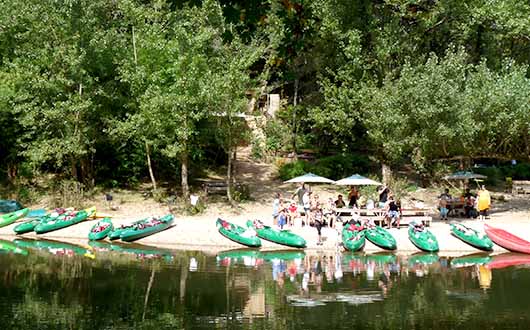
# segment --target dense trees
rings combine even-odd
[[[247,111],[249,100],[269,92],[279,92],[286,101],[273,125],[279,129],[290,131],[291,141],[275,147],[291,151],[303,146],[343,153],[368,153],[385,165],[393,166],[410,161],[419,172],[428,172],[436,160],[458,156],[527,159],[530,152],[530,4],[514,0],[506,1],[316,0],[255,0],[153,1],[119,0],[23,1],[13,0],[0,4],[0,175],[12,181],[21,175],[37,171],[51,172],[92,185],[109,179],[122,183],[149,176],[155,189],[159,178],[179,180],[184,197],[189,193],[188,177],[213,162],[211,150],[224,150],[229,185],[234,148],[250,135],[239,115]]]

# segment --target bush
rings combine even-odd
[[[279,169],[279,175],[282,180],[288,180],[294,177],[302,175],[309,172],[335,180],[337,180],[351,175],[357,173],[368,173],[371,167],[371,163],[366,156],[352,155],[335,155],[333,156],[325,157],[311,163],[306,161],[299,160],[281,165]]]

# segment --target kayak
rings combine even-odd
[[[121,233],[120,238],[123,241],[129,242],[132,241],[149,236],[169,228],[174,220],[174,217],[171,213],[165,216],[160,218],[150,218],[140,223],[136,224],[131,228],[125,230]]]
[[[105,238],[113,229],[113,225],[110,218],[104,218],[104,219],[95,224],[91,229],[88,235],[88,239],[92,241],[93,240],[100,240]]]
[[[530,266],[530,256],[526,254],[512,253],[504,253],[499,255],[495,255],[490,263],[486,265],[487,268],[492,269],[499,269],[512,266],[519,266],[521,265]]]
[[[108,234],[108,238],[111,240],[115,240],[120,239],[122,233],[129,229],[132,229],[134,226],[148,221],[151,218],[144,218],[146,219],[139,220],[129,224],[123,224],[118,227],[114,227],[114,229]]]
[[[394,250],[398,247],[395,239],[389,231],[379,226],[374,226],[368,229],[367,227],[365,235],[367,239],[375,245],[383,249],[388,250]]]
[[[0,227],[3,227],[9,225],[13,223],[17,220],[24,217],[29,211],[28,207],[20,210],[2,215],[0,217]]]
[[[419,249],[426,252],[438,252],[439,248],[438,243],[436,238],[432,232],[425,228],[420,231],[415,230],[415,226],[409,226],[408,232],[408,236],[411,242]]]
[[[415,253],[408,258],[408,262],[410,266],[412,266],[416,264],[422,264],[427,265],[435,263],[439,261],[439,257],[437,254],[429,253]]]
[[[227,238],[237,243],[250,247],[261,247],[261,240],[256,236],[256,232],[254,230],[242,227],[221,219],[220,218],[216,220],[216,225],[220,233]]]
[[[58,217],[39,224],[33,229],[37,234],[41,234],[53,231],[67,227],[78,223],[83,221],[87,218],[93,215],[96,211],[95,207],[75,212],[67,212],[58,216]]]
[[[300,236],[291,232],[290,230],[278,230],[268,226],[266,226],[259,222],[254,223],[252,220],[247,220],[247,228],[253,228],[256,232],[258,237],[279,244],[291,247],[300,248],[306,247],[306,241]]]
[[[30,254],[29,253],[27,250],[17,246],[17,245],[12,242],[4,240],[0,240],[0,251],[3,251],[11,253],[26,255]]]
[[[450,263],[451,267],[454,268],[468,267],[478,265],[487,265],[492,259],[492,257],[486,254],[485,254],[477,253],[479,254],[475,254],[454,258],[452,259]]]
[[[495,228],[485,224],[484,226],[486,233],[493,242],[498,245],[512,252],[516,252],[530,254],[530,242],[527,241],[504,230],[499,228]]]
[[[352,225],[344,225],[342,229],[342,243],[344,248],[348,251],[357,252],[355,251],[360,251],[364,248],[366,239],[365,238],[365,232],[363,228],[358,226]]]
[[[43,223],[56,218],[67,211],[66,209],[55,209],[53,212],[49,213],[37,218],[38,219],[31,219],[27,221],[21,223],[14,227],[13,229],[16,234],[22,234],[33,231],[36,226],[41,223]]]
[[[283,251],[260,251],[259,255],[259,259],[260,258],[266,261],[279,260],[287,261],[289,260],[302,259],[305,257],[305,253],[303,251],[295,250],[287,250]]]
[[[450,227],[452,235],[475,248],[485,251],[493,251],[493,243],[489,237],[485,234],[481,233],[474,229],[469,227],[462,224],[455,223],[451,223]]]

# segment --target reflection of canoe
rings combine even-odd
[[[117,243],[112,242],[110,245],[111,250],[121,253],[133,254],[137,256],[160,256],[158,257],[167,256],[172,256],[172,252],[168,250],[162,249],[157,248],[152,246],[134,243],[131,244]]]
[[[408,236],[410,241],[419,249],[426,252],[438,252],[439,249],[437,240],[433,233],[426,228],[422,228],[424,229],[420,231],[415,230],[414,226],[410,225],[408,231]]]
[[[90,241],[89,240],[88,245],[98,251],[111,251],[111,243],[110,243],[103,241]]]
[[[485,234],[481,233],[474,229],[462,224],[452,223],[450,225],[452,235],[458,238],[464,242],[478,249],[485,251],[493,251],[493,243],[489,237]]]
[[[300,248],[304,248],[306,245],[306,241],[300,236],[291,232],[290,230],[278,230],[268,226],[262,226],[262,228],[256,228],[252,220],[247,220],[247,227],[252,228],[257,232],[257,236],[263,239],[279,244],[292,247]]]
[[[51,240],[45,240],[15,239],[14,243],[18,246],[35,249],[48,252],[55,255],[73,255],[73,254],[94,258],[94,255],[91,250],[74,244],[59,241]]]
[[[469,266],[482,265],[488,264],[491,261],[492,257],[486,254],[477,253],[479,254],[473,254],[465,256],[454,258],[451,260],[450,264],[452,268],[469,267]]]
[[[26,255],[30,254],[28,252],[28,251],[18,246],[12,242],[4,240],[0,240],[0,250],[3,251],[11,253]]]
[[[259,256],[260,252],[259,250],[251,249],[233,249],[235,250],[230,250],[222,251],[217,254],[217,259],[224,259],[229,258],[229,259],[250,258],[256,258]]]
[[[275,260],[285,260],[283,261],[298,259],[302,259],[305,257],[305,253],[303,251],[291,250],[285,250],[283,251],[261,251],[259,254],[259,258],[261,258],[267,261]]]
[[[395,250],[397,247],[396,241],[390,232],[383,228],[379,226],[374,226],[376,227],[366,229],[365,235],[367,239],[375,245],[383,249],[388,250]]]
[[[237,243],[250,247],[261,247],[261,241],[256,235],[256,231],[246,228],[242,227],[219,218],[216,222],[216,225],[220,233],[227,238]]]
[[[523,265],[530,266],[530,255],[525,254],[513,253],[504,253],[502,254],[493,256],[491,262],[486,265],[487,268],[492,269],[498,269],[513,266]]]
[[[439,257],[437,254],[431,253],[415,253],[408,258],[408,261],[409,265],[419,264],[423,264],[427,265],[435,263],[439,261]]]
[[[173,222],[174,218],[173,214],[169,214],[161,218],[149,219],[144,222],[138,224],[122,232],[120,236],[121,240],[124,241],[129,242],[146,237],[167,229],[170,227]]]
[[[113,225],[110,218],[104,218],[104,219],[96,223],[91,229],[88,235],[88,239],[92,241],[95,240],[100,240],[105,238],[113,229]]]
[[[29,208],[25,208],[20,210],[2,215],[0,215],[0,227],[3,227],[9,225],[13,223],[17,220],[23,217],[29,212]]]
[[[67,214],[63,214],[56,218],[39,224],[33,229],[37,234],[41,234],[71,226],[83,221],[88,217],[92,215],[96,211],[94,207],[85,210],[81,210],[72,215]]]
[[[512,252],[516,252],[530,254],[530,242],[527,241],[504,230],[499,228],[494,228],[485,223],[484,227],[487,234],[493,242],[502,247]]]
[[[354,252],[359,251],[363,249],[365,245],[365,230],[355,230],[357,226],[353,225],[354,226],[352,229],[351,225],[344,225],[342,231],[342,240],[343,246],[346,250]]]

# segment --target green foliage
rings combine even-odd
[[[309,172],[326,177],[331,179],[336,180],[349,176],[356,173],[367,173],[371,167],[371,163],[365,156],[357,155],[334,155],[336,156],[323,157],[314,162],[310,162],[299,160],[283,164],[279,169],[279,177],[283,180],[288,180],[294,177],[302,175]]]
[[[62,180],[57,182],[53,188],[52,186],[53,191],[52,198],[52,207],[73,207],[79,209],[85,207],[84,203],[86,195],[85,192],[85,188],[83,184],[76,181],[70,180]]]

